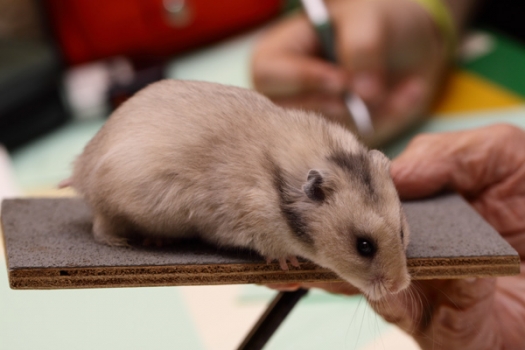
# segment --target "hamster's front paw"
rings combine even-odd
[[[125,235],[126,230],[124,226],[119,224],[117,221],[100,214],[94,212],[93,227],[93,232],[95,240],[100,243],[112,246],[130,247],[126,233]]]
[[[279,258],[268,258],[266,259],[267,265],[277,259],[282,270],[286,271],[290,270],[289,269],[287,262],[288,260],[292,266],[296,267],[300,267],[300,265],[296,257],[294,256],[287,256],[289,257]]]

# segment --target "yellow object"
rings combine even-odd
[[[455,51],[456,46],[457,42],[457,36],[454,23],[452,17],[448,8],[443,3],[441,0],[414,0],[427,10],[434,21],[438,27],[445,41],[448,53],[452,57]]]
[[[75,190],[71,187],[63,188],[64,189],[52,188],[43,187],[41,188],[31,189],[25,193],[25,196],[30,197],[71,197],[78,196]]]
[[[432,112],[440,115],[459,112],[479,111],[483,110],[502,108],[523,105],[525,100],[518,95],[475,74],[466,71],[456,70],[449,77],[445,84],[442,95],[438,100]]]

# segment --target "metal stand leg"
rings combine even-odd
[[[298,289],[297,291],[289,292],[280,292],[273,300],[264,313],[259,319],[241,344],[236,350],[258,350],[262,349],[280,325],[297,303],[308,291],[307,289]]]

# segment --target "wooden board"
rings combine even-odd
[[[91,234],[91,213],[86,204],[79,198],[30,198],[4,200],[1,215],[10,286],[15,289],[40,289],[157,286],[287,282],[310,281],[335,281],[340,279],[330,271],[306,261],[301,262],[301,267],[282,272],[277,263],[266,264],[263,258],[251,251],[241,250],[222,250],[198,241],[180,242],[172,246],[160,248],[130,247],[111,247],[96,243]],[[519,273],[520,261],[518,254],[458,195],[446,195],[439,197],[418,201],[407,202],[403,204],[411,230],[411,240],[407,252],[409,269],[413,279],[455,278],[511,275]]]

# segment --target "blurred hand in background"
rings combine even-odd
[[[314,30],[304,14],[298,14],[283,20],[267,31],[260,39],[253,54],[252,67],[255,88],[272,99],[275,103],[287,107],[298,107],[320,112],[330,119],[345,125],[349,124],[349,115],[341,97],[345,91],[355,92],[364,99],[371,111],[376,124],[386,120],[395,121],[412,117],[425,111],[431,102],[450,57],[450,48],[440,29],[427,10],[415,0],[334,0],[326,2],[332,21],[336,43],[337,66],[322,59],[321,47]],[[472,0],[467,0],[461,9],[449,8],[453,19],[458,22],[463,22]]]

